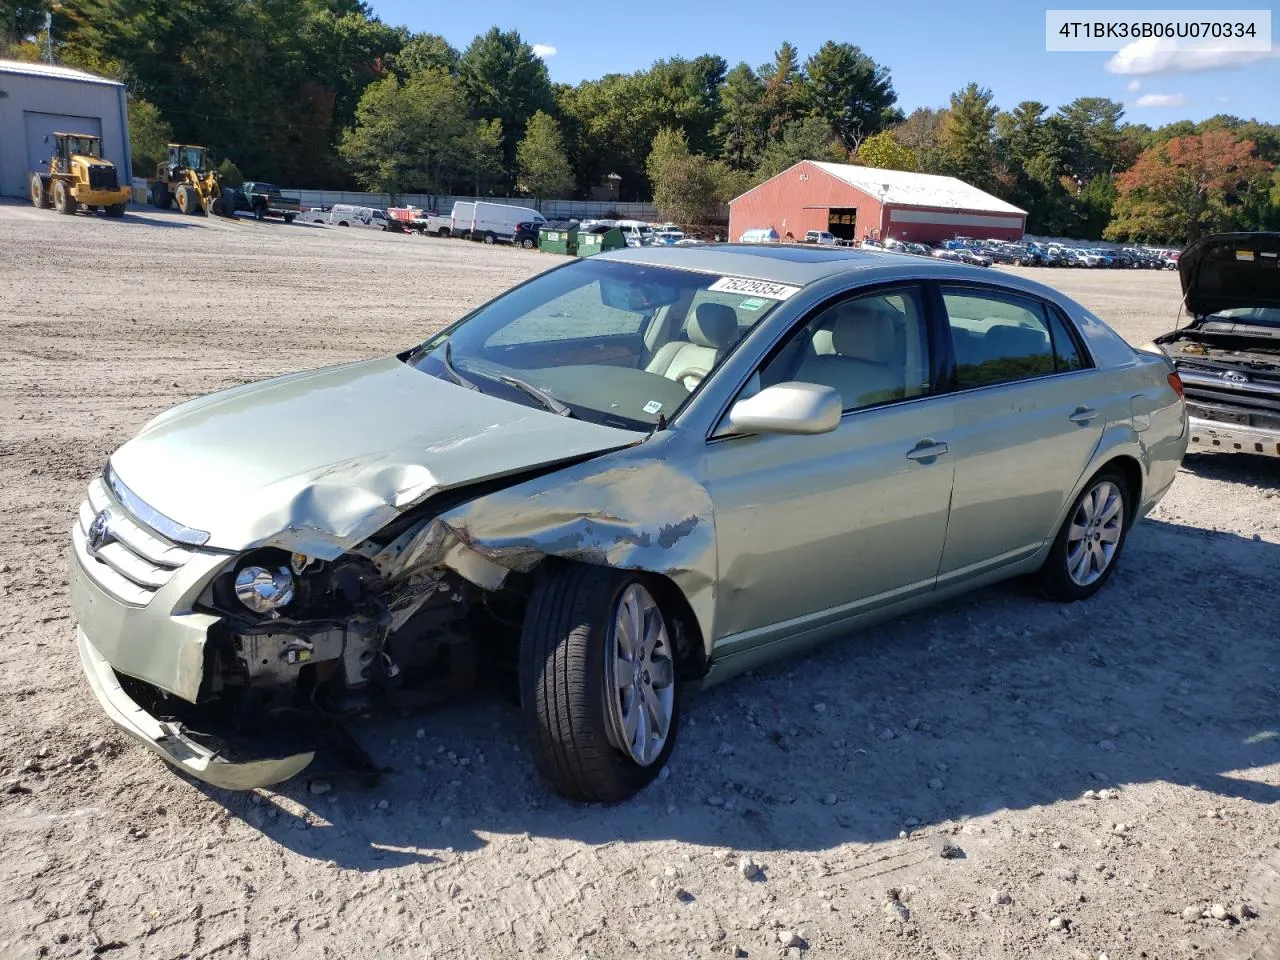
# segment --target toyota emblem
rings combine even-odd
[[[86,543],[87,549],[90,555],[96,557],[98,552],[111,538],[109,523],[110,518],[107,511],[103,510],[97,514],[91,523],[87,532]]]
[[[1234,371],[1226,371],[1221,374],[1221,379],[1228,382],[1236,384],[1246,384],[1250,382],[1248,375]]]

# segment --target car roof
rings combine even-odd
[[[724,244],[700,244],[696,248],[644,247],[619,250],[599,255],[605,259],[688,269],[701,272],[766,280],[800,286],[853,271],[901,264],[916,267],[926,262],[916,256],[881,250],[803,246],[788,244]]]

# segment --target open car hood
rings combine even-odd
[[[330,560],[369,536],[405,510],[436,493],[617,449],[644,439],[642,434],[564,417],[455,386],[390,357],[276,378],[193,400],[161,414],[110,457],[112,481],[126,488],[123,494],[195,534],[207,534],[207,546],[233,551],[268,544]]]
[[[1186,310],[1197,317],[1203,317],[1231,308],[1280,307],[1280,233],[1254,232],[1210,235],[1195,242],[1182,253],[1177,263]]]

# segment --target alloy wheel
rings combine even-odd
[[[1123,532],[1125,517],[1123,493],[1116,484],[1103,479],[1087,492],[1077,506],[1067,537],[1066,561],[1068,574],[1073,582],[1082,587],[1095,583],[1111,565]]]
[[[652,764],[662,753],[671,729],[675,706],[675,670],[671,645],[662,613],[652,595],[640,583],[631,583],[616,601],[609,633],[606,662],[606,696],[609,713],[609,735],[614,745],[642,767]]]

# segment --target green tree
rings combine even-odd
[[[461,144],[465,154],[475,196],[487,195],[492,184],[499,182],[503,175],[503,144],[501,119],[475,121],[473,134]]]
[[[784,41],[780,48],[776,51],[774,61],[759,68],[757,73],[764,85],[760,101],[761,113],[768,136],[774,139],[781,137],[785,128],[803,113],[803,77],[798,59],[798,52],[794,45]]]
[[[870,167],[908,171],[917,171],[919,161],[914,151],[899,144],[890,130],[884,130],[864,139],[859,147],[854,159],[857,164]]]
[[[1058,113],[1064,134],[1065,152],[1063,159],[1067,172],[1087,183],[1099,174],[1110,173],[1125,166],[1124,138],[1119,129],[1119,122],[1124,113],[1122,104],[1103,97],[1081,97],[1060,108]]]
[[[992,92],[971,82],[963,89],[951,95],[950,108],[939,130],[939,143],[946,171],[972,185],[985,189],[991,186],[994,180],[995,154],[993,138],[997,109],[992,102]]]
[[[802,160],[846,162],[848,158],[843,147],[834,136],[826,122],[820,118],[813,117],[791,122],[785,127],[781,138],[770,142],[764,151],[757,173],[758,180],[764,181]]]
[[[529,119],[524,137],[518,145],[518,188],[523,192],[538,199],[551,198],[562,198],[572,192],[574,181],[572,169],[566,156],[559,123],[548,114],[538,111]]]
[[[7,0],[0,7],[0,55],[8,56],[11,49],[32,37],[43,28],[45,14],[48,4],[44,2],[31,2],[31,0]]]
[[[387,67],[404,79],[423,70],[434,69],[452,73],[457,72],[461,54],[441,36],[428,33],[420,33],[409,36],[404,42],[399,51],[387,57]]]
[[[358,180],[369,189],[396,194],[410,192],[449,193],[454,186],[468,181],[470,172],[462,147],[476,132],[472,121],[468,120],[466,98],[457,79],[444,71],[427,69],[413,75],[403,83],[393,75],[370,85],[358,105],[355,125],[345,133],[340,145],[341,156],[350,164]]]
[[[526,126],[538,111],[549,112],[554,109],[554,99],[545,64],[515,30],[503,31],[495,27],[475,38],[459,60],[458,72],[475,117],[500,120],[502,124],[504,167],[509,172],[515,172],[517,145],[525,134]]]
[[[139,97],[128,97],[127,110],[133,171],[134,176],[155,177],[157,166],[167,158],[167,144],[174,141],[171,126],[163,119],[155,105]]]
[[[217,167],[217,172],[219,176],[221,183],[229,187],[238,187],[242,185],[245,179],[240,169],[233,161],[228,158],[223,158]]]
[[[848,150],[855,150],[863,138],[876,133],[901,116],[893,110],[897,99],[887,67],[879,65],[859,48],[851,44],[828,41],[804,64],[804,80],[801,95],[808,115],[823,118]]]
[[[709,219],[718,206],[717,185],[710,162],[703,156],[691,153],[682,131],[663,127],[656,136],[647,163],[647,172],[653,187],[653,200],[661,216],[674,222],[686,224],[702,224]]]
[[[722,159],[731,167],[741,170],[753,169],[757,164],[767,136],[767,125],[762,104],[764,84],[748,64],[741,62],[727,73],[720,97],[721,111],[715,134],[721,145]]]
[[[940,145],[941,131],[947,111],[921,107],[916,109],[903,121],[890,128],[896,141],[916,155],[919,172],[942,173],[946,164]]]

